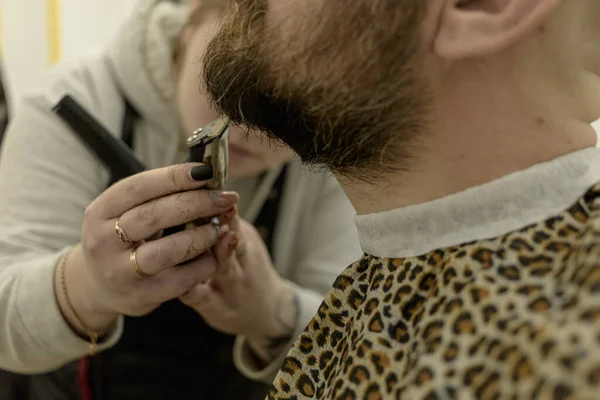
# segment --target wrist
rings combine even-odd
[[[90,331],[101,336],[112,329],[118,320],[118,313],[108,311],[99,301],[101,297],[96,294],[96,288],[84,265],[83,255],[80,246],[75,246],[62,262],[66,262],[62,270],[57,270],[56,274],[55,285],[59,306],[66,321],[75,332],[86,339]]]
[[[277,295],[273,296],[274,304],[272,308],[270,328],[265,336],[270,339],[284,337],[293,335],[296,328],[298,312],[298,307],[295,287],[290,281],[282,281],[282,283],[275,292]]]

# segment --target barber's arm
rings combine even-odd
[[[79,241],[84,210],[106,183],[106,179],[98,165],[73,134],[51,113],[52,103],[40,97],[24,99],[9,127],[1,148],[0,163],[0,368],[23,373],[39,373],[53,369],[88,352],[90,344],[73,332],[63,317],[55,299],[54,278],[55,266],[67,247]],[[117,327],[107,336],[103,346],[111,346],[118,338],[121,330]]]
[[[239,370],[249,378],[271,383],[291,345],[313,317],[333,281],[346,266],[360,257],[360,253],[354,225],[354,212],[337,183],[332,179],[324,179],[319,187],[313,187],[318,193],[311,204],[305,204],[300,211],[303,215],[294,250],[294,263],[286,280],[278,275],[258,234],[251,225],[232,216],[231,231],[238,231],[238,236],[227,234],[214,250],[218,263],[217,273],[209,282],[198,286],[183,297],[183,301],[199,312],[210,325],[219,330],[238,335],[233,356]]]

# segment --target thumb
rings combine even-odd
[[[241,272],[236,252],[240,243],[240,234],[233,230],[228,232],[225,235],[214,248],[213,251],[217,264],[217,268],[215,272],[215,278],[223,277],[234,276],[237,272]]]
[[[216,297],[216,293],[211,287],[209,283],[199,283],[187,292],[179,297],[180,301],[184,304],[193,307],[200,307],[205,306],[213,302],[214,298]]]

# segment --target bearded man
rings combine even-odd
[[[316,315],[288,355],[269,395],[269,399],[513,399],[517,398],[596,399],[600,394],[600,184],[600,150],[595,148],[596,136],[589,124],[600,115],[600,78],[591,66],[600,65],[600,1],[589,0],[239,0],[204,56],[204,83],[218,108],[235,122],[288,143],[305,162],[333,170],[358,213],[356,220],[365,256],[339,276]]]

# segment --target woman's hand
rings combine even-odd
[[[182,295],[201,282],[207,281],[215,271],[216,263],[208,250],[218,242],[218,230],[211,223],[161,238],[161,232],[167,228],[225,213],[233,207],[239,199],[236,193],[211,191],[202,189],[211,172],[210,167],[190,164],[183,164],[144,172],[120,181],[101,194],[87,209],[83,222],[81,245],[75,247],[67,260],[65,267],[65,276],[68,295],[79,318],[86,328],[95,331],[107,331],[119,315],[140,316],[150,312],[164,302]],[[69,323],[82,335],[81,328],[71,314],[63,296],[58,296],[60,306]],[[116,231],[116,221],[124,234],[120,237]],[[219,231],[223,234],[227,232],[226,226]],[[61,287],[57,285],[57,294],[61,291]],[[135,260],[139,268],[136,273]]]
[[[268,360],[277,355],[278,348],[282,341],[288,342],[295,328],[296,310],[293,285],[280,277],[275,270],[267,250],[259,234],[252,225],[238,217],[229,215],[228,221],[231,229],[219,242],[213,251],[218,267],[212,278],[207,282],[198,284],[191,290],[181,297],[182,302],[196,310],[211,327],[226,333],[244,335],[263,359]]]

